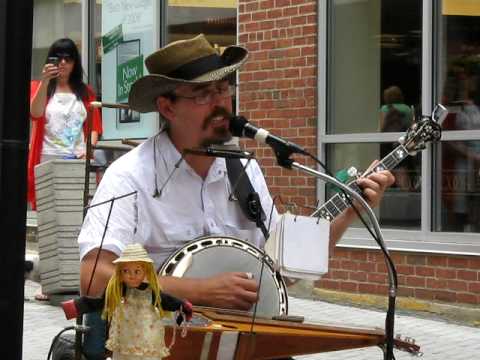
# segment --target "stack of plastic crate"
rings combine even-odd
[[[38,236],[40,278],[43,293],[50,294],[74,293],[79,291],[79,255],[77,239],[83,219],[83,205],[85,174],[85,160],[52,160],[38,165],[35,170],[36,184]],[[96,189],[95,174],[91,173],[89,179],[89,194],[92,195]]]

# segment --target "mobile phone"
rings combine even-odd
[[[56,66],[58,66],[59,62],[59,58],[57,57],[48,57],[47,63],[52,64]]]

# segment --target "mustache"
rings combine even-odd
[[[229,119],[233,116],[233,114],[229,112],[226,108],[218,106],[213,109],[213,110],[210,115],[207,116],[204,121],[203,125],[203,129],[205,129],[213,122],[216,117],[221,116],[222,116]]]

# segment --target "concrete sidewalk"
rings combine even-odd
[[[416,339],[417,344],[421,346],[424,360],[473,360],[479,358],[480,350],[480,328],[466,326],[433,318],[429,319],[410,314],[397,313],[395,324],[396,333]],[[25,305],[23,355],[23,360],[46,360],[51,343],[56,334],[67,326],[73,325],[73,321],[67,321],[61,309],[46,303],[41,303],[34,300],[34,295],[39,289],[39,285],[27,280],[25,288]],[[339,305],[321,301],[307,300],[290,297],[289,301],[290,315],[303,315],[307,322],[313,323],[317,322],[347,326],[384,327],[385,313],[381,311],[361,309],[356,307]],[[297,359],[320,360],[368,360],[383,359],[383,354],[379,348],[372,347],[368,348],[334,352],[296,357]],[[412,356],[407,353],[395,351],[396,360],[412,359]]]

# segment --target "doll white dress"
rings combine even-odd
[[[152,289],[148,286],[144,291],[137,288],[127,288],[125,297],[115,310],[110,324],[109,337],[106,343],[106,347],[113,352],[113,360],[158,360],[169,355],[169,351],[165,344],[164,335],[165,335],[164,324],[157,309],[152,306]]]

